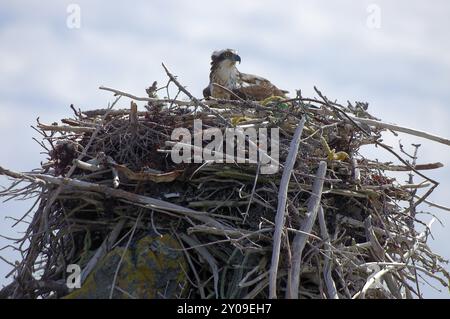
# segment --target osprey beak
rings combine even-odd
[[[233,58],[235,62],[237,62],[241,63],[241,57],[239,55],[235,54],[234,54]]]

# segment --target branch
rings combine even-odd
[[[174,103],[180,106],[193,106],[196,104],[195,103],[188,101],[175,100],[167,99],[162,99],[143,97],[139,97],[119,90],[107,87],[101,86],[98,89],[112,92],[116,96],[124,96],[137,101],[142,101],[151,102],[156,104],[169,103]],[[126,110],[122,111],[126,114],[130,111],[129,110],[125,111]],[[91,113],[93,112],[91,111],[87,111]],[[86,111],[82,113],[86,114]],[[93,114],[88,114],[91,115]]]
[[[276,289],[276,285],[278,269],[280,254],[282,234],[285,222],[286,206],[288,187],[294,165],[296,161],[302,134],[304,126],[306,121],[306,117],[303,117],[298,126],[291,142],[288,156],[285,163],[279,189],[277,213],[275,219],[275,228],[273,242],[274,240],[270,271],[269,286],[269,298],[277,298]]]
[[[321,235],[325,243],[325,256],[324,260],[323,273],[327,290],[328,296],[331,299],[339,299],[339,297],[334,280],[333,280],[331,272],[332,270],[331,264],[332,260],[331,253],[331,245],[329,235],[326,224],[323,208],[320,205],[318,213]]]
[[[356,117],[338,109],[341,114],[345,115],[343,119],[350,123],[357,122],[365,124],[380,129],[386,129],[398,132],[400,132],[430,140],[450,146],[450,140],[430,133],[414,129],[393,124],[386,123],[379,121],[371,119]],[[310,111],[319,114],[325,114],[329,115],[333,114],[331,111],[323,109],[310,109]],[[323,104],[330,106],[330,102],[326,101],[328,102]],[[319,103],[321,101],[314,101]]]
[[[83,133],[88,132],[93,132],[97,129],[94,127],[83,127],[79,126],[59,125],[48,125],[41,124],[37,125],[38,128],[45,131],[62,132],[63,132]]]
[[[450,146],[450,140],[445,138],[422,131],[387,123],[370,119],[360,118],[349,115],[349,117],[356,121],[365,124],[375,127],[379,129],[388,129],[393,131],[400,132],[419,137],[430,140]]]
[[[319,210],[323,187],[325,174],[326,174],[327,166],[326,162],[321,161],[313,185],[312,194],[308,201],[308,208],[307,210],[306,219],[301,228],[302,232],[310,233],[311,232]],[[302,253],[307,241],[308,237],[300,233],[295,236],[292,246],[293,254],[291,268],[289,274],[290,279],[288,282],[288,288],[286,292],[286,297],[297,299],[300,279]]]
[[[379,163],[371,162],[363,166],[370,168],[380,169],[386,171],[401,171],[408,172],[413,170],[410,167],[401,165],[391,165],[387,163]],[[429,170],[438,169],[444,167],[443,163],[437,162],[436,163],[432,163],[420,164],[415,165],[414,168],[415,169],[419,171],[424,170]]]

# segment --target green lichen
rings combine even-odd
[[[123,247],[117,247],[103,258],[86,280],[82,287],[69,294],[66,298],[71,299],[104,299],[109,297],[116,270],[120,260],[123,257],[117,277],[115,286],[121,289],[114,289],[113,298],[136,298],[143,299],[166,298],[175,298],[182,292],[180,287],[187,280],[183,269],[187,269],[183,254],[177,241],[167,234],[161,237],[145,236],[127,249]]]

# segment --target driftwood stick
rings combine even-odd
[[[285,222],[286,207],[288,188],[293,168],[297,158],[301,137],[306,120],[306,117],[303,117],[296,130],[290,145],[290,149],[284,167],[279,189],[277,213],[275,219],[275,229],[273,239],[273,248],[269,280],[269,298],[277,298],[276,289],[277,291],[277,277],[280,254],[282,234]]]
[[[358,165],[358,162],[356,158],[354,158],[351,160],[352,172],[352,176],[355,183],[360,183],[361,181],[361,173],[360,169]]]
[[[324,179],[327,168],[327,163],[321,160],[316,176],[316,178],[313,184],[312,194],[308,201],[308,207],[305,221],[300,230],[307,233],[311,232],[316,219],[320,204],[322,194]],[[294,237],[292,248],[293,254],[289,275],[288,288],[286,291],[286,297],[297,299],[298,297],[301,268],[301,263],[302,253],[306,244],[308,237],[300,233]]]
[[[32,183],[42,184],[45,183],[43,180],[39,180],[38,178],[30,176],[24,173],[21,173],[9,170],[1,166],[0,167],[0,175],[5,176],[7,176],[13,178],[13,179],[26,180]]]
[[[131,111],[128,107],[128,109],[123,109],[111,110],[109,113],[107,109],[99,109],[82,111],[82,114],[90,118],[94,118],[97,116],[102,116],[107,113],[108,112],[108,115],[112,117],[115,117],[128,115],[132,112]],[[138,111],[137,114],[139,116],[144,116],[148,114],[148,112],[146,111]]]
[[[139,101],[151,102],[157,104],[168,103],[172,103],[176,104],[180,106],[195,106],[194,102],[168,99],[159,99],[155,98],[141,97],[112,88],[101,86],[98,88],[101,90],[108,91],[114,93],[115,96],[122,96],[127,97],[134,100]],[[130,110],[120,110],[124,115],[130,113]],[[93,115],[91,110],[87,112],[82,112],[85,114]]]
[[[348,116],[355,121],[371,126],[375,127],[379,129],[388,129],[393,131],[400,132],[419,137],[437,142],[446,145],[450,146],[450,140],[446,138],[441,137],[422,131],[401,126],[393,124],[390,124],[375,120],[350,116]]]
[[[96,126],[95,122],[89,122],[78,120],[67,118],[63,119],[61,119],[61,123],[71,126],[84,127],[94,127]]]
[[[329,235],[326,224],[324,213],[322,206],[320,206],[318,213],[321,235],[325,243],[325,256],[324,260],[323,273],[328,296],[331,299],[340,299],[336,288],[336,285],[332,277],[332,258],[331,253],[332,247],[330,241]]]
[[[62,132],[63,132],[83,133],[88,132],[93,132],[97,129],[94,127],[83,127],[79,126],[59,125],[48,125],[41,124],[37,125],[38,128],[45,131]]]
[[[444,210],[450,212],[450,207],[448,207],[438,204],[425,200],[424,199],[424,203],[425,203],[430,206],[438,208],[442,210]],[[415,198],[420,199],[420,197],[416,195]]]
[[[356,117],[345,112],[341,110],[339,111],[346,115],[343,118],[346,122],[353,123],[353,122],[365,124],[379,129],[386,129],[391,130],[396,132],[400,132],[419,137],[430,140],[450,146],[450,140],[430,133],[393,124],[386,123],[379,121],[371,119]],[[332,111],[324,109],[312,109],[309,111],[319,114],[323,114],[332,115],[333,113]],[[315,102],[320,102],[319,100]]]
[[[406,166],[398,165],[393,165],[381,164],[383,163],[377,164],[372,163],[367,165],[367,167],[372,168],[379,168],[386,171],[406,171],[404,172],[412,171],[412,169]],[[445,166],[442,163],[438,162],[435,163],[419,164],[418,164],[414,166],[415,169],[419,171],[424,170],[431,170],[441,168]]]
[[[74,165],[79,168],[85,170],[92,172],[95,172],[106,168],[102,165],[97,164],[99,163],[92,163],[86,162],[76,159],[73,160],[73,165]]]

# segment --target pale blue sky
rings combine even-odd
[[[313,95],[313,85],[318,86],[325,94],[342,102],[358,100],[370,101],[370,111],[383,120],[428,131],[446,137],[450,137],[450,22],[448,18],[450,2],[444,0],[426,1],[422,0],[372,1],[284,1],[280,0],[226,1],[204,0],[188,1],[34,1],[1,0],[0,5],[0,142],[2,146],[0,165],[16,170],[29,170],[38,166],[41,159],[39,147],[30,138],[36,134],[30,127],[37,116],[49,123],[70,115],[70,103],[85,109],[105,106],[111,99],[110,95],[97,89],[99,85],[107,85],[142,95],[153,80],[166,81],[160,62],[165,63],[197,97],[208,82],[210,53],[214,50],[230,47],[239,50],[242,60],[240,70],[268,77],[279,86],[293,91],[299,88],[307,95]],[[442,145],[401,135],[402,143],[419,142],[423,145],[419,154],[421,163],[441,161],[445,168],[428,174],[442,183],[430,199],[450,207],[450,149]],[[449,259],[450,213],[431,209],[447,226],[435,224],[432,248]],[[0,234],[19,236],[10,226],[10,220],[2,220],[5,215],[19,216],[26,210],[23,203],[0,204]],[[68,29],[66,8],[72,2],[81,7],[81,29]],[[369,28],[367,24],[369,4],[376,4],[381,11],[380,29]],[[428,297],[449,297],[448,292],[440,293],[425,287]],[[0,284],[8,282],[3,278],[9,268],[0,260]],[[386,142],[398,145],[397,138],[386,134]],[[1,255],[14,260],[14,255],[5,249]],[[383,160],[395,160],[387,155],[376,155]],[[8,243],[0,238],[0,247]],[[424,222],[430,218],[423,215]]]

